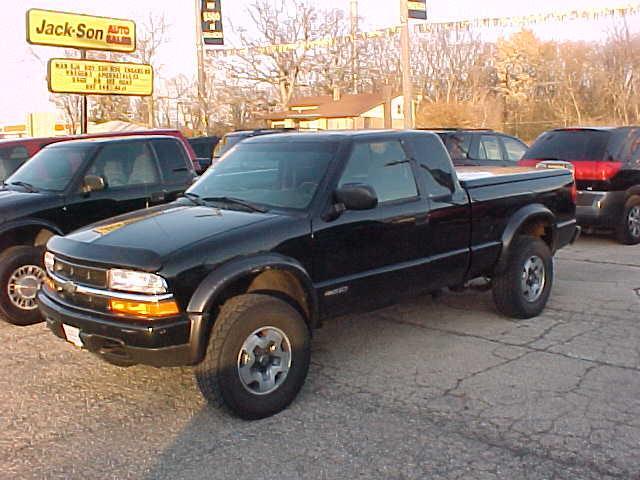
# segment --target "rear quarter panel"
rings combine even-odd
[[[571,175],[567,174],[513,181],[469,188],[468,192],[471,202],[471,245],[473,257],[472,266],[470,273],[471,278],[486,273],[492,269],[498,259],[502,249],[502,240],[506,227],[516,212],[527,205],[537,204],[546,207],[555,215],[555,222],[559,223],[575,219],[575,205],[573,201],[571,192],[573,181]]]

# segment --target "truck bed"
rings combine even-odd
[[[571,175],[570,171],[566,169],[538,169],[527,167],[498,167],[476,166],[462,166],[454,168],[459,180],[464,189],[469,189],[522,181],[535,180],[545,178]]]

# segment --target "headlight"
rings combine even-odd
[[[44,264],[46,268],[46,269],[52,272],[54,271],[55,257],[51,252],[46,252],[44,256]]]
[[[115,290],[147,294],[160,294],[167,293],[167,285],[165,280],[161,277],[155,274],[119,269],[111,269],[109,272],[109,288]]]

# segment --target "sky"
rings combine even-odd
[[[167,78],[180,74],[193,77],[196,69],[195,44],[195,0],[3,0],[0,21],[0,29],[3,33],[0,55],[3,67],[3,74],[0,78],[0,125],[24,122],[26,112],[52,111],[46,84],[46,64],[49,57],[63,55],[63,50],[55,47],[31,46],[25,42],[25,13],[30,7],[131,19],[142,24],[149,13],[164,14],[170,26],[167,42],[159,53],[157,63],[157,78]],[[621,0],[509,0],[439,0],[427,0],[429,18],[434,21],[533,14],[553,11],[624,5],[630,2]],[[399,20],[399,8],[396,0],[359,0],[359,15],[363,19],[362,30],[376,29],[397,24]],[[600,38],[611,25],[606,22],[600,22],[594,25],[547,26],[540,29],[541,35],[548,37],[581,38]],[[230,24],[250,28],[245,11],[251,0],[222,0],[223,17],[228,41],[234,46]],[[322,8],[341,8],[348,11],[350,0],[323,0]]]

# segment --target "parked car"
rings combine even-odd
[[[32,138],[16,139],[0,140],[0,181],[5,180],[23,164],[45,146],[55,142],[67,139],[63,137],[53,137],[47,138],[43,137],[41,138]]]
[[[447,148],[455,166],[515,166],[528,148],[527,144],[518,138],[503,133],[482,129],[459,129],[437,129],[431,130],[438,134]]]
[[[155,129],[151,130],[146,130],[102,133],[53,137],[26,138],[7,140],[0,140],[0,181],[5,180],[23,164],[36,153],[44,147],[53,143],[77,139],[123,137],[146,135],[154,135],[171,136],[180,140],[184,145],[197,172],[201,171],[201,167],[196,157],[194,150],[183,135],[179,130],[163,129]]]
[[[288,128],[278,128],[274,129],[261,129],[237,131],[231,132],[223,136],[223,137],[216,146],[214,150],[212,163],[215,164],[220,158],[225,153],[238,143],[241,141],[251,137],[296,131],[296,129]]]
[[[570,162],[573,166],[578,190],[577,205],[577,218],[580,225],[586,228],[612,231],[620,243],[632,245],[640,243],[640,127],[619,127],[615,128],[584,128],[558,129],[543,133],[534,143],[519,163],[524,166],[535,166],[541,162],[558,161]]]
[[[214,148],[220,140],[220,138],[216,136],[204,136],[198,137],[188,138],[188,141],[195,152],[201,173],[203,172],[211,165],[212,161]]]
[[[224,404],[243,418],[261,418],[282,410],[293,400],[305,380],[309,363],[311,330],[333,315],[379,307],[403,295],[434,291],[449,286],[459,286],[476,277],[492,276],[494,300],[500,313],[519,319],[537,316],[547,303],[553,282],[552,254],[577,236],[572,174],[567,170],[495,169],[493,173],[467,166],[455,173],[449,156],[436,134],[416,131],[365,131],[268,135],[245,140],[228,153],[216,167],[207,171],[177,203],[123,216],[48,241],[46,284],[39,294],[39,305],[53,333],[117,365],[146,364],[158,366],[196,365],[195,377],[203,394],[212,405]]]
[[[53,234],[64,234],[88,224],[127,212],[174,200],[191,185],[195,174],[191,160],[183,142],[169,136],[139,136],[94,138],[61,142],[45,147],[7,179],[0,191],[0,317],[11,323],[22,325],[34,323],[40,319],[36,303],[36,291],[44,278],[42,260],[44,245]]]

